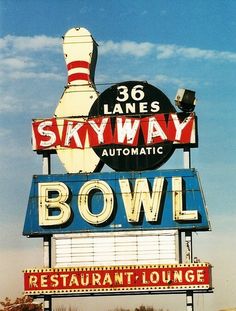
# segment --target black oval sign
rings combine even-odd
[[[165,94],[157,88],[145,82],[137,81],[126,81],[112,86],[104,91],[97,99],[94,103],[89,113],[90,117],[104,116],[109,118],[113,135],[115,139],[114,143],[105,146],[101,145],[92,148],[105,164],[117,171],[132,171],[152,169],[159,167],[169,159],[174,151],[173,143],[165,139],[165,130],[169,113],[176,113],[175,109]]]

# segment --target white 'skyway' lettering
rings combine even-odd
[[[89,147],[94,147],[104,145],[121,145],[134,147],[138,146],[140,134],[143,137],[145,146],[150,146],[165,142],[171,142],[179,144],[186,144],[195,143],[195,116],[193,112],[187,115],[183,120],[179,118],[178,113],[171,113],[167,115],[161,114],[156,114],[148,117],[140,118],[132,118],[124,116],[116,117],[114,121],[114,117],[99,117],[81,120],[72,118],[61,119],[53,118],[41,120],[34,120],[32,124],[33,140],[33,150],[53,149],[57,146],[64,148],[74,149],[75,148],[84,149],[86,137],[88,136],[89,142]],[[112,126],[113,121],[115,126]]]

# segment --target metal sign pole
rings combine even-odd
[[[186,231],[185,234],[185,261],[186,263],[190,263],[193,262],[192,242],[192,232],[190,231]],[[186,310],[189,311],[194,311],[194,296],[193,291],[186,291]],[[191,154],[190,149],[188,146],[186,149],[185,147],[183,152],[184,152],[183,156],[184,160],[184,168],[189,169],[191,168]]]
[[[51,236],[47,236],[49,235],[43,237],[43,264],[44,268],[50,268],[51,266]],[[50,153],[46,152],[44,153],[43,154],[43,163],[42,168],[43,174],[47,175],[51,174],[51,162]],[[44,311],[51,311],[52,309],[52,299],[51,295],[45,295],[44,297],[44,301],[43,305]]]
[[[192,232],[190,231],[186,231],[185,234],[185,261],[186,263],[190,263],[193,262],[192,241]],[[186,310],[189,311],[194,311],[194,295],[192,290],[186,292]]]
[[[185,147],[183,150],[184,167],[184,168],[189,169],[191,168],[191,154],[190,149],[189,147]]]

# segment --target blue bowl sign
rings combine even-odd
[[[182,170],[167,170],[136,172],[103,173],[85,174],[42,175],[33,177],[23,234],[31,236],[42,236],[60,233],[93,232],[105,231],[144,230],[167,229],[194,230],[209,230],[209,224],[203,195],[197,172],[193,169],[184,169]]]

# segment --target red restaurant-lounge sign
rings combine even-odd
[[[147,292],[178,290],[182,291],[189,290],[211,290],[211,265],[207,263],[192,263],[190,264],[152,265],[132,266],[91,267],[57,268],[24,270],[24,290],[26,295],[59,294],[68,294],[75,293],[79,294],[108,292],[149,291]]]

